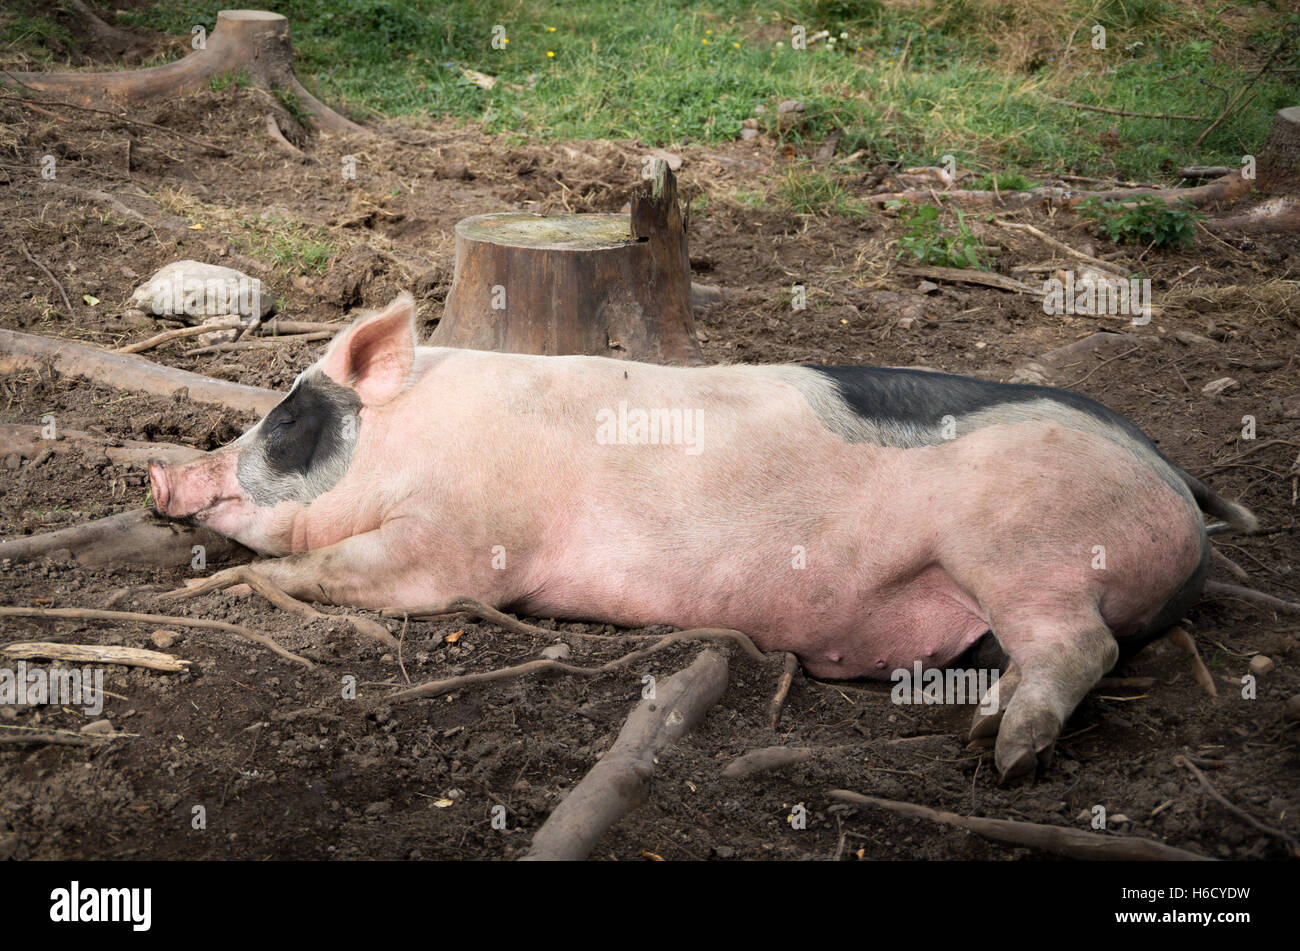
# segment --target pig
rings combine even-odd
[[[794,652],[810,675],[822,678],[888,678],[896,669],[939,668],[981,657],[1004,670],[971,734],[995,739],[995,763],[1004,778],[1025,775],[1046,764],[1060,730],[1083,696],[1121,658],[1167,630],[1197,600],[1209,567],[1206,513],[1244,532],[1258,526],[1250,510],[1223,498],[1168,460],[1132,422],[1089,398],[1063,390],[898,368],[734,365],[682,368],[589,356],[539,356],[418,346],[412,298],[403,296],[343,331],[265,418],[233,443],[188,463],[149,465],[155,511],[216,530],[269,557],[252,566],[257,574],[294,597],[356,607],[410,609],[465,595],[518,614],[641,626],[724,627],[745,631],[762,650]],[[208,592],[238,580],[230,568],[187,592]]]

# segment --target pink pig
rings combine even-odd
[[[994,713],[977,715],[973,734],[997,737],[996,762],[1005,777],[1028,772],[1049,755],[1061,728],[1082,697],[1117,661],[1172,625],[1196,599],[1208,569],[1209,546],[1200,508],[1248,531],[1256,525],[1249,511],[1220,497],[1168,461],[1131,422],[1089,399],[1065,391],[898,369],[789,366],[667,367],[585,356],[544,357],[416,346],[411,297],[404,296],[343,332],[262,422],[228,446],[183,466],[149,465],[156,508],[163,515],[194,520],[273,558],[255,563],[254,571],[293,596],[346,606],[411,608],[465,595],[520,614],[596,620],[622,625],[722,626],[744,631],[765,651],[793,651],[815,677],[888,677],[895,669],[947,666],[990,637],[1008,658]],[[224,572],[196,592],[231,582]]]

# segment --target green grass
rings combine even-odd
[[[881,0],[665,0],[656,4],[619,0],[565,4],[526,0],[268,0],[258,5],[290,17],[299,76],[324,100],[362,117],[369,113],[463,117],[493,132],[547,139],[636,138],[652,146],[733,140],[753,111],[794,97],[807,104],[804,124],[780,136],[799,148],[819,142],[834,129],[842,130],[841,155],[865,149],[867,162],[900,159],[905,165],[934,164],[946,153],[975,173],[1036,179],[1054,171],[1158,181],[1188,163],[1234,164],[1261,145],[1274,111],[1296,100],[1283,75],[1263,78],[1255,101],[1221,123],[1199,148],[1192,143],[1208,123],[1113,116],[1049,102],[1043,95],[1140,112],[1218,115],[1227,96],[1248,82],[1257,62],[1300,24],[1300,14],[1264,11],[1242,0],[1019,0],[923,0],[885,5]],[[184,36],[199,22],[212,31],[220,3],[159,0],[118,19]],[[835,209],[842,205],[823,180],[785,189],[792,204]],[[791,50],[790,26],[831,30],[836,43]],[[38,35],[41,18],[11,15],[0,34]],[[484,90],[463,78],[462,67],[499,77],[495,89]],[[1300,42],[1292,41],[1276,65],[1300,67]],[[1093,23],[1107,29],[1106,50],[1090,46]],[[510,42],[502,49],[492,48],[493,26],[501,24]],[[1240,48],[1246,40],[1257,47],[1249,57]]]

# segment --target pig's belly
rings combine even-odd
[[[746,571],[742,565],[691,567],[678,562],[666,573],[647,565],[622,574],[625,581],[616,587],[605,583],[608,573],[582,579],[580,572],[569,575],[571,583],[530,596],[520,609],[544,616],[595,618],[627,626],[670,624],[681,628],[724,627],[746,632],[761,650],[794,652],[811,675],[829,678],[888,678],[894,669],[910,669],[918,660],[926,667],[947,665],[990,629],[977,603],[936,563],[880,583],[853,582],[852,571],[828,572],[837,579],[832,586],[818,580],[816,573],[799,574],[801,583],[772,584],[770,572]]]

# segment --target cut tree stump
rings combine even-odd
[[[441,322],[430,339],[433,346],[548,355],[597,355],[662,364],[695,365],[703,364],[692,313],[689,264],[684,220],[677,199],[675,178],[664,160],[656,160],[653,179],[639,187],[633,198],[630,215],[589,214],[548,217],[524,213],[502,213],[470,217],[457,224],[455,274]]]
[[[9,81],[30,92],[59,97],[68,102],[87,107],[129,107],[195,92],[217,77],[243,73],[253,85],[266,89],[280,89],[295,95],[314,126],[339,132],[364,133],[368,131],[320,103],[299,83],[294,72],[288,19],[277,13],[252,10],[223,10],[218,13],[216,28],[205,40],[204,47],[173,63],[139,70],[64,73],[0,71],[0,86]]]
[[[1273,195],[1286,194],[1300,197],[1300,105],[1278,110],[1263,146],[1257,156],[1257,185],[1264,193]]]

